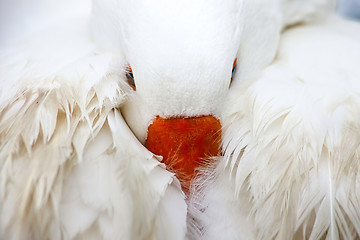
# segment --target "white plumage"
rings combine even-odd
[[[215,206],[206,210],[210,222],[205,221],[202,225],[208,226],[208,232],[202,239],[217,239],[224,234],[222,229],[227,228],[234,230],[228,239],[237,239],[238,233],[236,226],[246,225],[244,231],[251,229],[259,239],[275,238],[284,239],[298,238],[303,239],[356,239],[359,235],[359,221],[357,185],[359,181],[358,168],[359,130],[358,107],[359,73],[356,61],[359,57],[359,25],[332,16],[315,24],[292,29],[283,34],[276,60],[254,80],[231,97],[238,99],[234,105],[228,110],[224,140],[225,152],[225,161],[221,161],[213,174],[215,178],[210,185],[207,179],[205,190],[201,199],[202,205]],[[213,222],[213,218],[220,218],[226,220]]]
[[[91,15],[84,13],[29,37],[0,54],[0,239],[357,239],[360,235],[359,149],[360,87],[360,25],[333,15],[328,8],[335,4],[331,1],[319,0],[299,1],[295,0],[167,1],[136,1],[108,0],[94,1]],[[182,191],[179,181],[161,162],[161,156],[156,156],[144,147],[148,126],[156,116],[196,116],[210,114],[219,118],[223,127],[223,155],[216,158],[195,180],[188,200]],[[137,88],[134,92],[126,81],[126,69],[131,63]],[[237,57],[238,65],[230,87],[232,61]]]

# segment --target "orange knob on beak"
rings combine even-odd
[[[146,142],[146,147],[155,154],[162,155],[164,159],[164,162],[169,170],[174,172],[181,183],[182,188],[185,193],[189,193],[190,184],[195,174],[196,169],[207,164],[209,157],[220,155],[221,129],[221,125],[219,120],[212,116],[199,116],[201,117],[181,118],[174,118],[164,119],[158,116],[148,129],[148,134]]]

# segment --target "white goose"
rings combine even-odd
[[[340,18],[328,12],[334,5],[333,1],[317,0],[206,0],[154,0],[150,1],[94,0],[91,14],[78,16],[34,35],[0,55],[0,239],[355,239],[360,237],[360,178],[359,174],[360,114],[360,25]],[[221,143],[223,156],[216,156]]]

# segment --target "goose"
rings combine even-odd
[[[360,87],[360,24],[338,17],[333,11],[336,3],[330,0],[182,0],[132,0],[93,0],[91,11],[67,17],[43,30],[29,35],[0,53],[0,239],[260,239],[357,239],[360,235],[359,149]]]

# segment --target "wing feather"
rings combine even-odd
[[[75,20],[55,29],[41,33],[1,56],[0,61],[0,80],[3,86],[0,92],[0,239],[184,239],[186,231],[186,204],[180,186],[172,174],[165,170],[160,157],[154,155],[141,145],[128,127],[117,109],[132,92],[125,79],[125,62],[121,56],[101,51],[91,41],[85,21]],[[169,222],[177,223],[170,232],[163,227]],[[172,201],[177,204],[176,209],[170,207]]]
[[[260,74],[231,89],[231,99],[224,118],[224,141],[225,153],[219,164],[211,174],[205,172],[205,177],[197,183],[201,189],[199,196],[195,196],[191,205],[196,210],[191,210],[203,227],[199,230],[204,239],[219,239],[224,232],[231,232],[231,239],[352,239],[359,238],[359,184],[360,118],[360,84],[360,71],[356,63],[360,62],[360,50],[358,29],[360,25],[335,17],[330,17],[317,23],[289,28],[282,36],[276,60]]]

